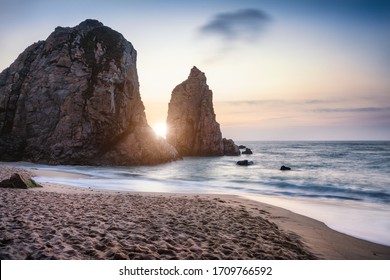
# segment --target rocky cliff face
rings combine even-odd
[[[168,128],[167,141],[175,147],[182,156],[220,156],[227,154],[231,154],[230,150],[226,153],[219,123],[216,120],[212,100],[212,93],[207,84],[207,80],[205,74],[195,67],[193,67],[187,80],[175,87],[172,93],[168,109],[167,126]],[[236,152],[239,151],[237,146]],[[226,149],[230,149],[228,146]]]
[[[131,43],[126,40],[121,34],[107,27],[95,20],[87,20],[73,28],[58,27],[47,39],[34,44],[27,48],[12,65],[0,74],[0,160],[16,161],[21,160],[54,164],[94,164],[127,165],[154,164],[174,160],[179,157],[177,151],[163,139],[156,137],[147,123],[143,104],[140,97],[136,61],[137,54]]]

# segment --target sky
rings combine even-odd
[[[57,26],[76,26],[87,18],[96,19],[120,33],[133,44],[138,53],[137,66],[140,83],[141,97],[145,105],[148,122],[152,127],[166,120],[168,105],[173,88],[187,78],[193,65],[206,73],[208,85],[213,92],[214,109],[224,137],[242,140],[390,140],[390,1],[374,0],[216,0],[183,1],[179,0],[122,0],[100,1],[67,0],[62,1],[48,0],[0,0],[0,71],[9,66],[26,47],[39,40],[45,40]]]

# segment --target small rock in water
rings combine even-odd
[[[281,166],[280,170],[284,171],[291,170],[291,168],[283,165],[284,166]]]
[[[238,149],[246,149],[246,146],[242,145],[237,146],[240,148]]]
[[[246,148],[245,151],[242,152],[242,154],[252,154],[254,153],[250,150],[252,149]]]
[[[236,164],[238,165],[245,166],[253,165],[254,163],[253,161],[243,160],[239,161],[238,160]]]

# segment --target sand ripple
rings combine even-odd
[[[213,197],[154,195],[143,195],[124,193],[97,193],[92,191],[81,193],[62,193],[28,190],[0,189],[0,259],[7,259],[198,259],[312,259],[316,257],[300,242],[299,237],[291,233],[286,233],[275,224],[267,220],[267,212],[259,209],[253,209],[239,203],[229,202]]]

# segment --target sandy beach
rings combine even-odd
[[[62,185],[44,184],[43,188],[27,189],[0,189],[0,259],[202,259],[390,259],[390,247],[377,244],[354,238],[330,229],[323,223],[291,212],[284,209],[234,196],[222,195],[198,195],[120,192],[71,187]],[[28,170],[0,165],[0,180],[15,172],[34,175],[35,170]]]

